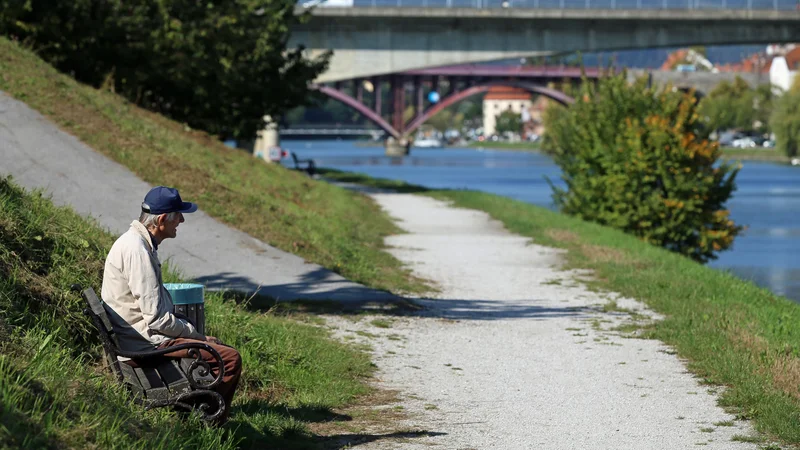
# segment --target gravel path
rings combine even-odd
[[[329,320],[339,335],[369,343],[374,350],[381,388],[400,390],[401,406],[411,414],[397,431],[425,430],[422,436],[372,438],[357,448],[536,449],[681,449],[701,447],[711,449],[756,449],[756,444],[731,441],[735,435],[751,436],[751,426],[717,408],[715,391],[692,376],[670,348],[657,341],[623,337],[609,329],[632,319],[628,313],[604,312],[602,306],[613,299],[618,305],[654,317],[640,303],[614,295],[590,292],[578,281],[580,273],[558,270],[560,250],[530,244],[528,239],[511,234],[482,212],[454,208],[430,198],[400,194],[372,194],[379,203],[409,233],[388,238],[392,253],[410,265],[416,275],[436,281],[442,290],[434,299],[420,300],[428,307],[420,317],[392,318],[387,329],[369,320],[352,321],[334,318]]]

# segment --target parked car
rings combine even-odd
[[[731,146],[735,148],[754,148],[757,146],[755,140],[749,136],[747,137],[743,137],[732,141]]]

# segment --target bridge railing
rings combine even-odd
[[[697,9],[714,10],[800,10],[800,0],[795,0],[352,0],[354,7],[401,7],[418,8],[422,7],[443,8],[530,8],[553,9],[648,9],[693,10]],[[313,0],[309,2],[298,3],[318,3],[323,7],[326,0]],[[342,6],[342,0],[334,0],[331,5]]]

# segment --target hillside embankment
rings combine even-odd
[[[313,181],[303,174],[261,162],[245,152],[227,147],[213,137],[137,107],[115,94],[85,86],[58,72],[31,53],[4,38],[0,38],[0,90],[31,108],[77,139],[52,138],[56,131],[39,131],[35,126],[44,119],[25,113],[26,119],[15,117],[23,111],[11,101],[5,121],[26,120],[30,125],[16,122],[4,130],[6,152],[5,157],[17,164],[13,169],[37,173],[34,185],[45,187],[64,180],[64,195],[103,195],[104,201],[82,201],[74,204],[84,213],[102,212],[101,223],[116,231],[136,214],[147,185],[166,185],[178,188],[184,198],[198,203],[205,214],[283,252],[273,251],[249,238],[238,237],[226,242],[226,246],[251,247],[255,253],[278,257],[265,273],[275,274],[270,283],[250,270],[254,265],[251,257],[229,262],[237,269],[215,273],[202,268],[203,259],[215,259],[213,242],[201,241],[212,245],[200,259],[183,252],[174,256],[192,265],[186,269],[190,276],[201,276],[218,286],[230,283],[239,288],[262,287],[262,293],[282,298],[318,297],[317,282],[328,295],[341,283],[344,296],[352,286],[343,282],[343,278],[392,292],[421,292],[429,289],[424,282],[409,276],[398,261],[383,250],[383,236],[398,231],[391,221],[366,197],[323,183]],[[100,155],[88,156],[74,148],[77,140],[116,163],[104,163],[100,174],[87,174]],[[123,166],[140,180],[136,186],[116,178]],[[106,215],[101,207],[112,203],[121,208]],[[303,273],[302,286],[295,283],[293,273]],[[319,265],[301,269],[302,260],[291,255]],[[36,161],[32,162],[23,155],[35,151]],[[246,274],[243,279],[227,279],[238,272]],[[282,268],[288,267],[288,276],[282,276]]]
[[[382,251],[382,237],[396,228],[370,199],[282,168],[259,163],[250,156],[225,147],[209,137],[142,110],[109,93],[79,85],[7,40],[0,41],[0,114],[0,274],[0,448],[264,448],[308,448],[337,446],[342,423],[352,435],[372,419],[357,409],[344,414],[333,410],[354,403],[375,403],[373,391],[364,383],[373,369],[363,351],[331,340],[313,317],[298,311],[304,307],[276,304],[276,299],[326,299],[361,307],[364,303],[392,304],[399,298],[385,290],[421,290],[426,284],[408,275],[397,260]],[[247,369],[227,427],[211,430],[193,420],[184,425],[167,411],[145,412],[131,404],[100,362],[98,341],[81,312],[81,301],[67,289],[76,282],[99,290],[103,260],[113,240],[137,216],[141,199],[151,184],[177,185],[185,198],[201,203],[205,211],[188,216],[176,239],[165,243],[161,249],[169,267],[168,282],[196,278],[211,288],[234,289],[238,292],[206,292],[207,330],[241,351]],[[210,209],[222,220],[250,223],[250,234],[229,227],[207,214]],[[252,236],[260,233],[306,258],[270,246]],[[369,288],[343,277],[340,272],[375,281]],[[311,432],[316,423],[327,423],[325,431]],[[72,208],[64,209],[52,205],[49,198]],[[23,190],[19,183],[42,190],[33,192]],[[307,262],[307,258],[320,261],[329,268]]]

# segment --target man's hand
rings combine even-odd
[[[219,345],[224,345],[224,343],[219,339],[215,337],[211,336],[206,336],[206,340],[211,343]]]

